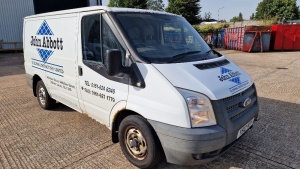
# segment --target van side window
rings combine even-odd
[[[100,40],[100,15],[98,14],[96,15],[91,15],[83,17],[81,27],[82,25],[82,48],[83,60],[87,60],[100,62],[102,63],[101,51]]]
[[[82,48],[83,60],[95,61],[103,64],[104,58],[106,55],[106,51],[112,49],[119,49],[121,52],[124,59],[125,57],[125,50],[123,49],[113,33],[106,22],[99,13],[98,14],[85,16],[82,19]]]

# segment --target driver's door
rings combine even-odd
[[[123,57],[125,58],[125,51],[114,34],[111,28],[108,24],[109,19],[105,13],[97,13],[83,13],[81,17],[81,34],[79,38],[79,46],[78,64],[79,74],[78,79],[79,85],[78,92],[81,96],[80,101],[82,108],[89,116],[106,125],[109,125],[109,115],[114,105],[120,101],[126,101],[128,94],[128,86],[129,78],[125,75],[120,75],[112,77],[107,75],[104,60],[106,54],[106,50],[113,49],[117,49],[121,51]]]

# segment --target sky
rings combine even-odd
[[[224,19],[228,21],[235,16],[237,16],[240,12],[243,14],[243,18],[246,20],[250,19],[250,16],[254,13],[255,13],[258,3],[262,1],[263,0],[200,0],[201,10],[201,16],[204,16],[205,11],[206,12],[211,12],[212,14],[212,18],[218,20],[218,9],[219,11],[219,18],[220,20]],[[109,1],[110,0],[102,0],[103,5],[107,5]],[[166,8],[169,0],[163,0]],[[300,0],[297,0],[297,5],[300,6]]]

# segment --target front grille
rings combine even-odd
[[[193,65],[196,67],[201,70],[210,69],[226,65],[230,63],[227,59],[224,59],[224,60],[213,62],[201,64],[199,64]]]
[[[225,106],[227,112],[231,121],[235,121],[236,120],[245,114],[248,110],[252,108],[253,106],[257,101],[256,91],[254,85],[242,92],[232,96],[222,99],[223,102]],[[242,105],[244,100],[248,99],[246,98],[250,98],[252,102],[251,103],[248,107],[244,108]]]

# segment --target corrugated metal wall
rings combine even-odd
[[[97,0],[89,0],[89,5],[92,6],[97,6]]]
[[[3,42],[22,42],[23,24],[23,18],[26,16],[33,15],[34,13],[34,9],[33,0],[0,0],[0,41],[3,40]],[[2,48],[11,48],[11,46],[6,45],[2,45]]]
[[[23,41],[22,37],[23,31],[23,18],[30,15],[34,15],[35,14],[33,0],[0,0],[0,41],[7,42],[21,42]],[[99,4],[101,0],[89,0],[89,2],[90,6],[94,6]],[[0,48],[11,48],[14,46],[12,45],[0,45]],[[18,46],[18,48],[22,48],[22,46]]]

